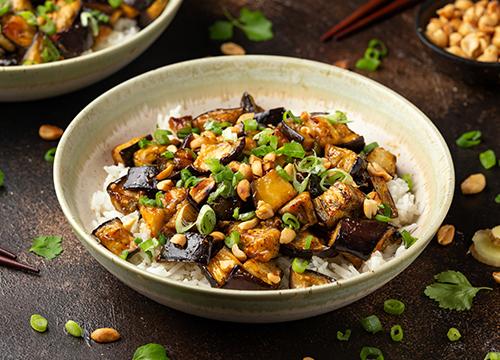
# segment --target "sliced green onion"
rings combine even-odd
[[[232,185],[234,186],[237,185],[239,182],[245,179],[245,176],[239,171],[235,173],[233,178],[233,182],[235,181],[236,183]]]
[[[76,337],[81,337],[82,335],[82,330],[80,326],[74,321],[73,320],[69,320],[65,325],[65,327],[69,334]]]
[[[247,120],[243,120],[244,127],[244,131],[253,131],[257,130],[258,126],[258,122],[254,119],[245,119]]]
[[[61,7],[56,6],[53,1],[47,0],[46,2],[45,0],[44,6],[47,12],[53,12],[59,9]]]
[[[152,258],[152,252],[149,250],[145,251],[145,252],[151,260]]]
[[[481,131],[473,131],[467,132],[461,135],[456,141],[456,145],[463,148],[468,148],[477,145],[481,142],[480,138],[482,135]]]
[[[370,347],[363,347],[362,352],[361,350],[360,356],[361,360],[368,360],[366,359],[375,360],[384,360],[383,354],[382,353],[378,348]],[[378,357],[377,358],[370,356],[371,355],[375,355]]]
[[[407,248],[411,247],[418,239],[418,238],[413,237],[409,234],[407,230],[403,230],[401,233],[403,240]]]
[[[280,166],[278,164],[275,169],[282,178],[287,181],[291,181],[291,179],[287,172]]]
[[[45,24],[40,26],[39,27],[40,30],[49,35],[51,35],[55,34],[56,30],[56,27],[52,20],[49,18],[45,15],[46,14],[40,16],[45,19]]]
[[[173,159],[175,157],[173,153],[170,151],[164,151],[166,152],[162,152],[161,155],[162,156],[163,156],[168,159]]]
[[[193,160],[196,160],[198,156],[194,151],[188,148],[186,148],[187,153],[191,156]]]
[[[168,130],[165,130],[157,129],[154,134],[154,137],[158,144],[164,145],[168,145],[170,142],[168,136],[173,134]]]
[[[45,155],[44,157],[45,161],[52,163],[54,162],[54,157],[56,152],[56,148],[51,148],[53,149],[48,150]]]
[[[82,26],[86,27],[89,26],[94,37],[98,35],[99,33],[98,22],[97,20],[92,13],[86,11],[82,11],[80,15]]]
[[[46,331],[47,327],[47,321],[43,316],[36,314],[35,314],[31,316],[30,320],[30,324],[33,329],[39,332],[43,332]]]
[[[335,124],[345,124],[353,122],[348,120],[346,114],[343,112],[336,110],[335,113],[332,113],[326,116],[326,118],[330,123]]]
[[[308,235],[305,241],[304,249],[307,250],[310,248],[313,237],[313,235],[309,235],[309,237]]]
[[[490,149],[480,154],[479,157],[481,163],[485,169],[489,169],[496,165],[496,157],[494,152]]]
[[[273,146],[263,145],[251,150],[251,154],[260,158],[262,158],[269,153],[274,152],[272,151],[276,150],[271,147]]]
[[[124,250],[120,256],[121,259],[126,260],[129,254],[129,250]]]
[[[294,170],[293,186],[294,188],[299,194],[305,191],[308,185],[311,174],[310,174],[301,182],[298,181],[296,172]]]
[[[381,54],[380,51],[374,48],[370,48],[370,47],[365,50],[364,58],[368,60],[379,60]]]
[[[323,159],[315,155],[309,155],[311,156],[304,157],[296,166],[297,170],[301,172],[306,172],[306,173],[310,172],[318,166],[323,164]]]
[[[485,360],[500,360],[500,353],[498,352],[491,352],[489,353],[488,353],[484,359]]]
[[[384,302],[384,311],[390,314],[400,314],[404,311],[405,307],[404,303],[398,300],[394,299],[389,299]]]
[[[278,142],[279,140],[277,136],[271,135],[270,138],[269,144],[271,145],[269,145],[273,150],[273,151],[277,149]]]
[[[17,12],[15,13],[16,15],[21,17],[26,20],[26,22],[30,25],[35,26],[39,25],[37,24],[36,15],[30,11],[20,11],[22,12]]]
[[[198,230],[201,234],[205,234],[207,235],[213,232],[217,221],[215,212],[209,205],[205,204],[200,210],[199,214],[196,221],[196,225]]]
[[[392,340],[397,342],[402,340],[403,336],[403,332],[401,326],[399,325],[394,325],[391,329],[390,333]]]
[[[287,116],[289,116],[294,122],[298,124],[302,124],[303,123],[302,119],[293,115],[293,113],[289,110],[287,110],[283,115],[283,121],[287,122]]]
[[[139,245],[140,248],[145,252],[149,251],[157,247],[159,244],[156,238],[151,238],[147,240],[146,240],[140,244]]]
[[[283,222],[291,229],[298,229],[300,228],[300,224],[297,218],[293,215],[289,213],[285,213],[282,217]]]
[[[495,202],[500,204],[500,194],[498,194],[495,198]],[[1,181],[0,184],[1,186]]]
[[[380,322],[380,321],[376,315],[372,315],[370,316],[360,320],[362,325],[366,331],[371,333],[374,334],[377,332],[382,330],[382,326]]]
[[[413,183],[411,179],[410,174],[403,174],[405,175],[401,175],[401,178],[407,183],[410,193],[413,189]]]
[[[187,136],[193,132],[193,130],[190,125],[186,125],[188,126],[182,128],[177,131],[176,136],[180,139],[186,138]]]
[[[237,141],[238,138],[237,133],[233,133],[231,128],[226,128],[226,129],[222,131],[222,136],[223,140],[227,141],[231,141],[233,142]]]
[[[292,267],[293,271],[297,272],[298,273],[303,273],[306,269],[308,265],[308,261],[306,260],[305,259],[302,263],[298,258],[296,258],[293,260]]]
[[[337,332],[337,339],[341,341],[345,341],[349,340],[349,338],[351,334],[351,330],[349,329],[347,329],[344,334],[340,331]]]
[[[226,190],[226,184],[222,183],[220,184],[219,184],[215,192],[211,193],[207,201],[209,204],[213,204],[215,199],[220,195]]]
[[[185,183],[189,178],[193,176],[189,170],[187,169],[182,169],[181,172],[181,180]]]
[[[379,146],[377,142],[373,142],[369,144],[364,146],[363,152],[367,154],[375,148],[379,147]]]
[[[358,60],[355,65],[356,68],[361,70],[374,71],[377,69],[380,64],[380,60],[376,59],[368,59],[364,58],[359,60]]]
[[[161,201],[162,197],[166,201],[165,197],[162,192],[157,192],[155,196],[156,205],[161,209],[163,209],[163,202]]]
[[[392,210],[390,206],[387,204],[381,204],[377,206],[379,207],[377,208],[383,209],[384,217],[386,217],[390,218],[392,214]]]
[[[221,171],[221,165],[219,159],[213,158],[209,158],[205,160],[206,165],[207,165],[212,173],[215,174]]]
[[[196,221],[190,222],[186,222],[184,219],[184,214],[189,206],[191,205],[187,204],[183,206],[183,207],[179,212],[176,219],[175,225],[177,233],[183,233],[189,230],[195,225]]]
[[[292,143],[284,143],[282,147],[275,152],[278,154],[284,154],[282,155],[298,158],[302,158],[304,157],[306,153],[301,144],[298,143],[294,141],[290,142]]]
[[[143,242],[143,239],[139,238],[135,238],[134,241],[136,244],[139,244]]]
[[[122,3],[122,0],[108,0],[108,4],[114,8],[119,8]]]
[[[375,49],[376,46],[378,46],[382,49],[380,50],[378,50],[381,57],[382,56],[386,56],[387,54],[387,48],[385,44],[381,41],[377,39],[371,39],[369,43],[369,48]]]
[[[27,60],[23,62],[23,65],[34,65],[41,64],[38,61],[34,60]],[[1,31],[1,27],[0,29]]]
[[[453,342],[459,340],[459,339],[461,336],[460,332],[455,328],[450,328],[447,334],[448,339]]]
[[[145,195],[144,195],[139,198],[138,204],[141,206],[153,207],[157,205],[156,199],[150,199]]]
[[[239,220],[239,216],[240,216],[239,212],[240,208],[238,207],[236,207],[234,211],[232,216],[233,216],[234,219]]]
[[[4,178],[4,174],[1,170],[0,172],[0,187],[3,183]]]
[[[322,174],[321,175],[320,187],[325,191],[328,189],[324,186],[325,182],[330,185],[334,184],[335,182],[340,181],[346,184],[350,184],[353,180],[352,176],[346,172],[340,169],[332,169],[327,171]]]
[[[235,244],[239,244],[240,238],[240,234],[236,231],[232,231],[229,237],[226,237],[224,241],[226,246],[231,249]]]
[[[153,145],[156,143],[151,141],[150,141],[145,138],[143,138],[139,140],[138,143],[139,148],[142,149],[148,146],[149,145]]]
[[[195,186],[205,179],[206,178],[196,178],[195,176],[191,176],[185,183],[185,187],[188,188],[191,186]]]
[[[4,15],[9,9],[10,7],[10,1],[8,0],[0,0],[0,16]]]
[[[258,133],[259,134],[254,135],[252,139],[257,141],[257,144],[260,146],[268,144],[271,140],[271,136],[273,136],[274,130],[269,128],[265,128],[265,129]]]
[[[378,221],[387,223],[391,221],[391,218],[386,216],[381,216],[383,215],[376,214],[374,218],[375,220],[379,220]]]
[[[239,215],[239,220],[244,221],[250,220],[254,218],[255,216],[255,211],[252,211],[242,214]]]
[[[44,42],[45,46],[40,55],[43,63],[52,62],[60,60],[60,54],[57,48],[53,43],[48,36],[44,36]]]
[[[160,245],[165,245],[166,241],[166,236],[162,233],[158,231],[157,233],[158,237],[158,241]]]

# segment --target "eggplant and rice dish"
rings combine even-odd
[[[131,37],[158,17],[168,4],[167,0],[32,0],[0,0],[0,66],[31,65],[46,63],[72,58],[105,48]]]
[[[180,105],[168,115],[158,115],[158,124],[151,134],[134,134],[132,139],[113,148],[111,152],[115,165],[103,167],[108,174],[103,189],[93,194],[91,207],[97,218],[93,223],[95,238],[112,253],[152,273],[186,283],[225,289],[254,290],[295,289],[331,283],[370,271],[400,254],[416,240],[411,234],[418,226],[413,222],[420,213],[411,190],[412,182],[409,174],[396,174],[396,156],[376,143],[365,144],[364,137],[349,129],[346,114],[340,111],[295,113],[282,107],[265,110],[259,106],[251,95],[244,93],[238,108],[211,110],[196,117],[179,115]]]

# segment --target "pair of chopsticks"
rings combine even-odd
[[[33,267],[29,265],[21,263],[16,260],[16,255],[0,247],[0,265],[3,265],[15,268],[20,269],[31,271],[37,273],[39,273],[40,270]]]
[[[350,15],[323,35],[320,39],[324,41],[332,37],[337,40],[377,21],[385,18],[397,12],[415,4],[423,0],[398,0],[386,5],[386,4],[394,0],[371,0],[365,5]]]

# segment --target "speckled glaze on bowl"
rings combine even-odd
[[[458,77],[468,84],[477,85],[488,85],[492,86],[500,84],[500,63],[486,62],[477,61],[460,57],[452,54],[431,42],[425,35],[425,29],[431,18],[437,17],[436,11],[446,5],[454,2],[451,0],[427,0],[419,9],[415,18],[415,29],[419,38],[425,45],[431,49],[430,55],[435,64],[439,67],[440,70],[454,77]]]
[[[74,91],[92,84],[116,72],[131,62],[141,54],[156,40],[172,21],[183,0],[170,0],[162,14],[152,23],[131,38],[102,50],[86,55],[61,61],[31,66],[0,66],[0,102],[9,102],[33,100],[47,98]]]
[[[454,186],[454,171],[450,153],[441,135],[429,119],[413,105],[399,95],[379,84],[352,72],[324,64],[300,59],[268,56],[243,56],[200,59],[168,66],[145,74],[123,83],[98,98],[83,110],[67,128],[59,144],[54,166],[54,181],[58,200],[71,226],[88,251],[105,267],[120,280],[142,294],[160,303],[187,313],[214,319],[237,322],[279,322],[305,318],[328,312],[360,299],[386,283],[407,267],[422,251],[437,231],[451,204]],[[112,164],[110,152],[115,145],[154,128],[158,112],[182,106],[181,115],[196,114],[218,107],[237,107],[243,91],[248,91],[263,108],[286,106],[294,111],[336,109],[347,111],[349,118],[356,121],[349,125],[356,131],[363,134],[368,142],[378,140],[380,144],[391,144],[398,153],[398,167],[401,173],[411,173],[418,202],[425,208],[419,218],[418,241],[402,255],[373,271],[333,284],[305,289],[272,291],[239,291],[198,287],[169,280],[142,270],[114,255],[102,246],[90,235],[94,216],[90,208],[91,194],[102,187],[105,176],[102,166]]]

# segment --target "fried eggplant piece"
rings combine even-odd
[[[360,219],[352,218],[345,218],[340,221],[332,234],[328,245],[341,253],[354,263],[358,267],[365,261],[369,259],[374,251],[383,251],[387,246],[401,242],[401,236],[395,226],[375,220]]]
[[[74,0],[70,2],[66,2],[65,0],[58,0],[57,5],[59,6],[58,10],[51,13],[53,23],[56,27],[56,34],[61,34],[66,31],[70,29],[73,25],[79,18],[80,11],[82,7],[82,0]]]
[[[219,159],[221,164],[225,165],[234,160],[237,160],[241,155],[245,147],[245,138],[241,138],[232,144],[226,141],[221,143],[215,144],[204,144],[202,145],[197,158],[193,164],[193,166],[201,175],[210,171],[210,169],[206,163],[206,160],[212,158]]]
[[[157,167],[153,166],[149,166],[145,165],[141,166],[133,167],[129,168],[126,181],[124,182],[123,187],[126,190],[132,189],[137,190],[150,191],[157,192],[157,186],[156,188],[158,182],[155,177],[158,173]]]
[[[194,160],[192,155],[184,148],[180,148],[182,149],[179,149],[175,152],[173,162],[175,171],[176,170],[182,170],[182,169],[190,167],[190,165],[192,165]]]
[[[157,232],[159,232],[167,222],[166,214],[164,209],[155,206],[151,206],[139,205],[139,210],[143,219],[148,225],[152,235],[156,236]]]
[[[332,283],[336,281],[334,278],[318,272],[310,270],[306,270],[302,273],[297,273],[290,267],[289,288],[294,289],[307,288],[313,286],[317,286]]]
[[[360,191],[350,185],[337,181],[324,193],[313,200],[314,207],[319,220],[329,229],[333,229],[342,218],[349,217],[359,217],[363,216],[363,210],[364,194]]]
[[[215,187],[216,184],[214,179],[212,175],[208,178],[204,179],[199,183],[193,187],[189,190],[189,194],[194,201],[198,204],[202,203],[212,191]]]
[[[268,262],[261,262],[254,259],[250,259],[241,265],[237,265],[234,267],[222,288],[226,289],[245,290],[275,290],[279,285],[283,276],[283,271],[275,264],[272,261]]]
[[[88,50],[94,45],[94,41],[90,27],[84,27],[78,18],[69,28],[58,33],[57,38],[54,42],[57,46],[62,56],[67,59],[76,57]]]
[[[303,231],[310,226],[314,225],[318,222],[310,194],[309,192],[305,191],[298,195],[287,203],[279,210],[279,214],[282,215],[289,213],[295,216],[299,222]]]
[[[172,132],[176,133],[176,132],[185,127],[189,125],[191,125],[192,120],[192,116],[183,116],[185,117],[178,118],[170,117],[169,120],[169,126]]]
[[[379,164],[383,169],[393,177],[396,175],[396,164],[397,158],[395,155],[381,147],[377,147],[370,151],[367,155],[365,159],[366,162],[375,162]]]
[[[152,140],[152,135],[147,135],[145,136],[137,137],[130,140],[113,148],[111,152],[115,165],[117,165],[120,163],[127,167],[131,167],[135,166],[133,159],[134,153],[140,149],[138,143],[142,138],[144,138],[150,141]]]
[[[204,272],[205,276],[213,288],[214,287],[220,287],[224,285],[231,272],[235,266],[241,266],[241,263],[232,253],[225,245],[216,255],[209,260],[208,264],[200,264],[200,265]]]
[[[3,49],[9,52],[13,52],[16,50],[16,46],[7,38],[2,34],[1,29],[0,31],[0,49]]]
[[[234,125],[240,116],[245,113],[245,110],[241,108],[237,108],[235,109],[219,109],[210,111],[200,115],[192,121],[192,127],[200,127],[200,130],[203,131],[205,130],[204,126],[207,121],[214,121],[217,123],[222,123],[227,122]]]
[[[28,48],[32,43],[34,38],[37,33],[37,29],[36,26],[30,25],[28,23],[23,17],[9,13],[0,16],[0,20],[1,30],[6,38],[16,45],[23,48]]]
[[[210,261],[213,243],[213,236],[191,232],[186,232],[182,234],[186,237],[186,243],[183,247],[170,241],[174,235],[173,234],[166,236],[166,243],[162,247],[159,255],[156,261],[159,262],[182,262],[197,263],[207,265]]]
[[[92,233],[95,237],[99,239],[100,243],[117,256],[121,256],[124,250],[129,250],[127,259],[139,250],[138,246],[134,241],[134,235],[124,228],[122,221],[118,218],[114,218],[107,221],[98,226]]]
[[[253,258],[260,261],[265,262],[269,261],[279,255],[279,250],[280,246],[279,239],[281,234],[280,230],[273,225],[280,222],[266,221],[267,222],[262,222],[254,228],[246,230],[242,230],[238,227],[241,222],[233,222],[228,228],[227,232],[228,234],[234,231],[240,232],[240,240],[239,245],[241,249],[249,258]]]
[[[348,149],[329,144],[327,144],[325,150],[325,157],[329,160],[331,164],[331,168],[337,168],[342,170],[348,173],[355,179],[364,174],[367,167],[366,161],[364,160],[353,151]]]
[[[43,50],[45,47],[44,37],[44,33],[40,31],[38,31],[34,38],[32,43],[26,52],[22,60],[23,65],[26,61],[34,61],[37,63],[42,64],[43,62],[41,55]]]
[[[294,198],[297,194],[297,192],[290,183],[283,179],[275,169],[272,169],[263,176],[257,179],[252,182],[252,190],[254,203],[257,208],[259,201],[263,201],[271,206],[274,213],[275,213],[285,204]]]
[[[127,5],[132,7],[138,11],[141,12],[145,10],[152,4],[154,0],[124,0],[123,3]]]
[[[167,151],[167,145],[155,144],[149,144],[143,148],[138,150],[134,152],[133,160],[135,166],[151,165],[155,164],[163,152]]]
[[[373,177],[369,177],[369,180],[372,185],[374,189],[381,198],[382,204],[386,204],[390,206],[392,214],[391,213],[391,218],[397,218],[398,214],[397,208],[394,202],[391,194],[384,179],[381,177],[375,176],[371,176]]]
[[[252,95],[251,95],[246,92],[244,92],[240,101],[240,106],[248,113],[252,113],[256,114],[264,111],[261,107],[257,105]]]
[[[141,13],[138,22],[141,27],[145,27],[152,23],[154,20],[158,18],[166,7],[169,1],[170,0],[156,0],[148,7],[142,12]]]
[[[299,233],[297,237],[292,242],[285,244],[281,244],[280,248],[280,252],[285,255],[292,257],[298,257],[302,258],[309,259],[313,256],[318,256],[324,258],[333,257],[337,255],[337,251],[331,247],[327,246],[326,241],[316,236],[311,230],[306,230]],[[305,248],[307,239],[310,236],[312,236],[309,248],[307,249]]]
[[[112,203],[116,210],[126,215],[129,214],[138,209],[138,201],[141,196],[145,195],[145,191],[137,190],[124,189],[123,186],[126,180],[126,176],[124,176],[109,184],[106,190],[109,196]]]
[[[356,153],[360,153],[364,148],[365,144],[364,137],[359,135],[351,130],[346,124],[342,124],[333,124],[333,126],[337,131],[340,135],[342,139],[342,144],[337,145],[351,150]]]
[[[282,107],[278,108],[276,108],[268,110],[258,113],[256,113],[254,118],[258,123],[260,125],[265,126],[270,125],[277,126],[282,122],[283,116],[283,115],[286,111],[286,109]]]
[[[217,220],[221,221],[228,220],[234,220],[233,215],[236,208],[240,208],[240,211],[243,212],[242,210],[245,206],[245,202],[236,195],[231,197],[225,198],[220,195],[216,197],[211,205],[212,208],[216,214]]]

